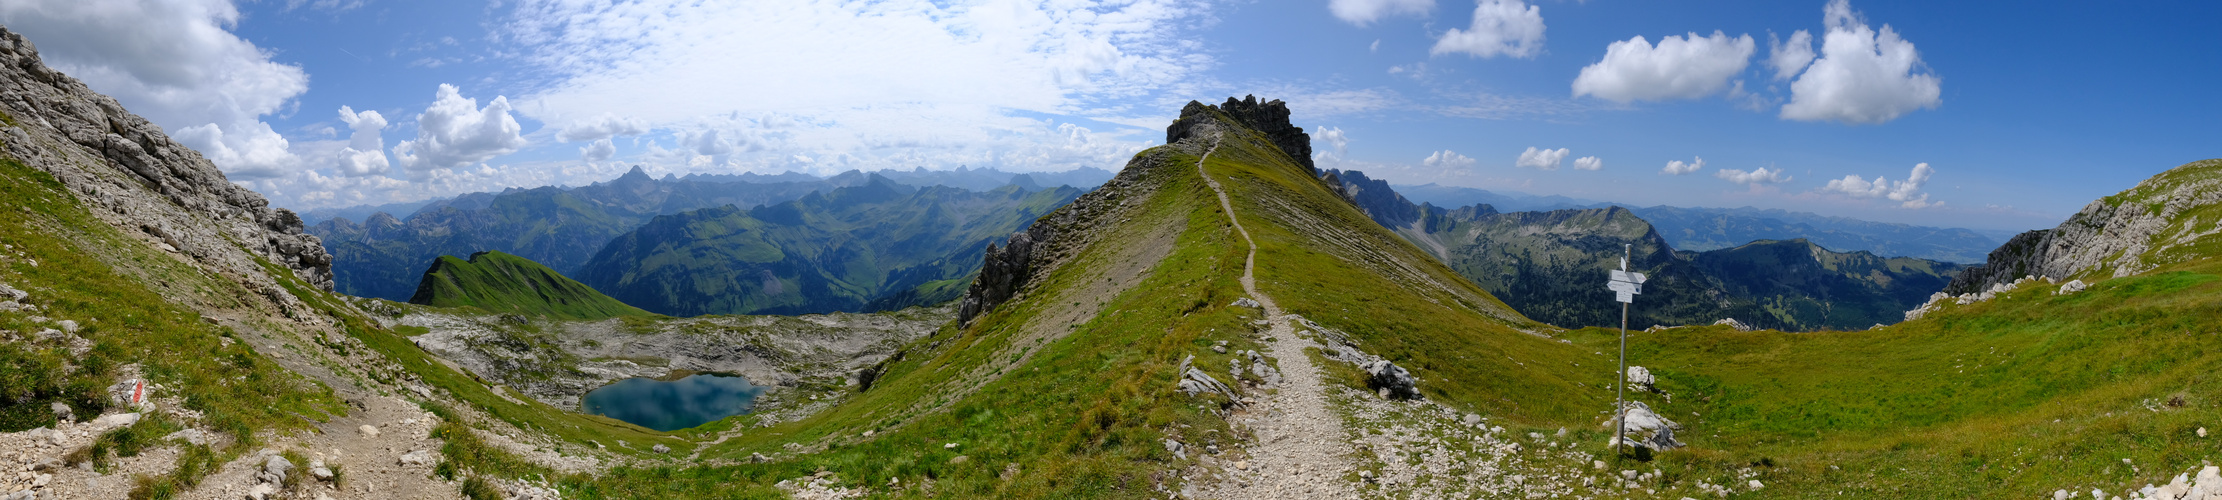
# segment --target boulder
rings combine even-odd
[[[669,453],[671,449],[667,446],[659,443],[655,445],[650,449],[658,454]]]
[[[1262,304],[1249,297],[1243,297],[1236,300],[1229,305],[1239,307],[1258,308],[1262,309]]]
[[[2078,279],[2079,280],[2072,280],[2062,285],[2055,293],[2057,295],[2062,295],[2075,293],[2087,289],[2088,284]]]
[[[129,426],[136,423],[140,417],[140,413],[121,413],[117,414],[105,415],[97,418],[91,423],[95,428],[104,430],[113,428]]]
[[[1714,325],[1724,325],[1735,329],[1738,331],[1749,331],[1753,329],[1751,327],[1733,318],[1725,318],[1714,323]]]
[[[1642,390],[1648,392],[1658,392],[1656,385],[1656,380],[1652,373],[1646,368],[1641,366],[1629,366],[1626,375],[1627,383],[1634,389]]]
[[[376,438],[380,433],[377,427],[365,424],[358,427],[358,432],[365,438]]]
[[[1662,451],[1685,446],[1673,438],[1673,432],[1682,426],[1653,413],[1644,402],[1630,401],[1625,403],[1624,410],[1626,424],[1621,444],[1628,446],[1639,446],[1658,451]],[[1607,431],[1613,430],[1614,422],[1608,418],[1604,425]]]
[[[405,466],[428,466],[433,464],[435,460],[431,454],[426,450],[415,450],[406,453],[399,457],[398,464]]]
[[[1416,389],[1416,381],[1407,370],[1385,359],[1365,364],[1361,367],[1368,375],[1367,383],[1369,388],[1377,391],[1386,397],[1394,399],[1418,399],[1422,396]]]
[[[282,484],[295,465],[280,455],[270,455],[265,461],[261,471],[256,475],[263,483]]]

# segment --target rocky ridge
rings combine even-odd
[[[2053,229],[2028,231],[2014,237],[1991,253],[1985,265],[1968,268],[1943,291],[1952,295],[1974,293],[2027,276],[2046,276],[2058,278],[2083,278],[2124,277],[2148,271],[2165,264],[2201,257],[2193,248],[2222,232],[2222,217],[2214,207],[2222,201],[2222,158],[2189,163],[2148,179],[2121,193],[2096,200]]]
[[[232,183],[199,152],[171,140],[161,128],[128,111],[114,99],[93,91],[80,81],[44,65],[32,44],[20,35],[0,27],[0,107],[6,111],[0,133],[0,152],[56,177],[100,218],[129,234],[135,234],[228,275],[235,276],[282,303],[290,303],[262,273],[255,256],[291,270],[300,280],[328,291],[333,287],[330,257],[317,237],[303,233],[302,219],[287,209],[271,208],[261,195]],[[250,252],[228,251],[235,245]]]

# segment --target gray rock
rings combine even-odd
[[[965,295],[959,310],[959,323],[964,324],[1014,296],[1029,278],[1029,273],[1033,258],[1034,236],[1028,232],[1019,232],[1009,237],[1005,245],[1000,248],[991,243],[985,252],[983,264],[980,273]]]
[[[425,450],[415,450],[406,453],[399,457],[398,464],[405,466],[428,466],[433,464],[435,460],[431,453]]]
[[[1189,367],[1183,372],[1183,376],[1177,385],[1180,391],[1191,396],[1207,393],[1213,393],[1222,395],[1232,399],[1238,397],[1230,387],[1197,368]]]
[[[1482,422],[1482,418],[1478,414],[1467,413],[1462,419],[1462,423],[1467,426],[1474,426],[1479,424]]]
[[[1177,458],[1185,460],[1187,458],[1185,445],[1177,440],[1169,438],[1163,440],[1163,443],[1168,452],[1174,454]]]
[[[1416,389],[1416,380],[1403,368],[1387,360],[1378,360],[1362,366],[1369,377],[1367,381],[1368,387],[1391,399],[1418,399],[1422,396]]]
[[[1725,318],[1715,322],[1714,325],[1723,325],[1731,327],[1738,331],[1749,331],[1753,329],[1751,327],[1733,318]]]
[[[73,320],[61,320],[56,322],[57,325],[63,332],[73,334],[77,333],[80,327],[78,323]]]
[[[54,402],[50,404],[50,410],[57,420],[64,421],[69,421],[74,419],[74,411],[69,405],[59,402]]]
[[[1239,307],[1257,308],[1262,309],[1262,304],[1249,297],[1241,297],[1229,305]]]
[[[2081,280],[2071,280],[2061,286],[2054,294],[2062,295],[2076,293],[2084,290],[2089,286]]]
[[[2107,275],[2120,278],[2150,270],[2168,258],[2165,250],[2203,239],[2208,234],[2197,230],[2189,221],[2175,222],[2180,215],[2222,201],[2222,178],[2202,175],[2171,175],[2165,172],[2117,195],[2094,201],[2053,229],[2029,231],[2016,236],[1991,253],[1984,264],[1966,269],[1943,290],[1948,294],[1974,293],[2027,276],[2070,277],[2093,271],[2112,270]],[[2179,166],[2176,170],[2213,168],[2217,161],[2206,160]]]
[[[655,445],[650,449],[653,451],[660,454],[665,453],[669,453],[671,449],[667,446],[659,443]]]
[[[1658,452],[1685,446],[1673,438],[1673,432],[1683,427],[1654,413],[1644,402],[1629,401],[1625,403],[1626,426],[1621,443],[1630,446],[1642,446]],[[1604,426],[1608,432],[1612,431],[1614,426],[1612,419],[1607,419]]]
[[[147,232],[151,244],[169,244],[205,267],[239,276],[251,276],[251,288],[274,285],[257,258],[285,268],[313,287],[331,290],[330,256],[316,237],[301,234],[301,220],[286,210],[271,208],[261,195],[230,182],[220,170],[198,152],[172,140],[163,129],[126,110],[120,103],[45,65],[33,45],[20,34],[0,28],[0,108],[23,126],[0,127],[0,152],[53,176],[99,217],[120,229],[159,228],[163,233]]]
[[[1648,392],[1658,392],[1654,375],[1647,368],[1640,366],[1628,366],[1626,376],[1631,388]]]
[[[1168,126],[1166,144],[1173,144],[1190,137],[1209,137],[1209,130],[1216,129],[1217,119],[1210,115],[1210,111],[1219,111],[1262,134],[1293,161],[1305,167],[1314,175],[1318,173],[1311,152],[1311,140],[1302,128],[1293,126],[1289,120],[1290,112],[1283,101],[1273,100],[1261,103],[1253,96],[1247,96],[1241,101],[1231,97],[1223,104],[1214,107],[1193,100],[1183,108],[1180,118]]]
[[[140,413],[121,413],[101,416],[93,420],[91,424],[96,428],[101,429],[110,429],[129,426],[136,423],[140,418]]]
[[[163,439],[167,441],[170,440],[181,441],[192,444],[199,445],[206,445],[209,441],[206,433],[198,429],[193,429],[189,428],[166,435]]]

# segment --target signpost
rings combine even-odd
[[[1641,293],[1641,287],[1647,277],[1641,273],[1628,271],[1628,261],[1632,254],[1632,244],[1624,245],[1624,255],[1620,263],[1620,269],[1611,271],[1608,289],[1615,292],[1617,301],[1623,304],[1622,324],[1620,338],[1620,367],[1618,373],[1620,381],[1616,389],[1616,415],[1615,420],[1616,430],[1614,447],[1616,454],[1621,454],[1625,428],[1625,386],[1627,382],[1626,345],[1626,331],[1628,308],[1634,296]]]

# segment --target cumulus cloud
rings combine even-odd
[[[165,129],[181,142],[200,151],[236,181],[279,176],[299,166],[301,159],[289,151],[289,143],[259,118],[281,110],[287,103],[307,90],[308,75],[298,66],[272,62],[269,53],[226,30],[239,22],[240,14],[228,0],[122,0],[100,1],[66,0],[10,0],[0,3],[0,23],[34,41],[47,64],[84,82],[93,89],[115,98],[131,110]]]
[[[645,122],[634,118],[620,117],[612,113],[605,113],[595,117],[574,122],[567,126],[557,134],[557,140],[564,142],[590,142],[617,136],[637,136],[647,132],[648,128]]]
[[[1434,0],[1330,0],[1329,7],[1332,14],[1339,19],[1360,26],[1365,26],[1375,21],[1386,17],[1398,15],[1424,15],[1434,7]]]
[[[351,131],[349,144],[337,153],[336,163],[338,172],[351,176],[358,176],[384,174],[390,169],[389,159],[385,156],[381,132],[388,122],[377,112],[370,109],[357,113],[348,106],[342,106],[339,111],[340,120],[348,125]]]
[[[1856,198],[1886,198],[1892,201],[1900,202],[1900,206],[1906,208],[1923,208],[1938,205],[1943,202],[1930,202],[1926,193],[1919,192],[1921,188],[1934,173],[1934,169],[1926,163],[1918,163],[1912,170],[1906,180],[1892,181],[1882,176],[1878,176],[1871,182],[1858,175],[1848,175],[1844,178],[1831,181],[1821,190],[1840,193]]]
[[[588,162],[598,162],[606,160],[614,156],[615,152],[614,144],[609,138],[605,137],[592,142],[580,149],[582,160]]]
[[[696,154],[706,156],[715,156],[732,154],[742,146],[746,145],[745,139],[737,142],[723,137],[720,130],[715,128],[683,132],[679,137],[679,142],[682,146],[692,149]]]
[[[1573,164],[1573,168],[1580,170],[1594,171],[1601,170],[1602,166],[1602,160],[1594,156],[1589,156],[1576,159]]]
[[[1790,86],[1791,100],[1782,107],[1780,116],[1785,119],[1805,121],[1836,121],[1852,124],[1884,123],[1919,109],[1934,108],[1941,103],[1941,79],[1926,69],[1913,43],[1904,39],[1887,23],[1878,31],[1870,28],[1860,14],[1852,10],[1847,0],[1834,0],[1824,8],[1826,30],[1819,55]]]
[[[1531,6],[1520,0],[1479,0],[1470,27],[1464,30],[1454,28],[1445,33],[1430,50],[1432,55],[1462,53],[1475,57],[1488,58],[1500,55],[1517,58],[1533,57],[1541,52],[1546,27],[1538,6]]]
[[[1660,173],[1664,175],[1682,175],[1696,172],[1702,169],[1705,165],[1704,160],[1700,157],[1695,157],[1694,162],[1686,163],[1679,160],[1674,160],[1667,163]]]
[[[1727,89],[1731,78],[1745,70],[1755,50],[1755,42],[1748,34],[1731,38],[1718,30],[1712,35],[1702,37],[1693,32],[1683,36],[1665,36],[1654,46],[1641,36],[1609,44],[1603,60],[1583,68],[1572,84],[1574,97],[1588,95],[1623,103],[1640,100],[1650,101],[1706,97]]]
[[[393,148],[393,152],[403,165],[415,171],[449,168],[480,162],[515,151],[529,142],[521,136],[521,126],[510,114],[511,108],[505,96],[497,96],[484,107],[479,107],[475,98],[462,97],[458,88],[448,84],[440,84],[434,103],[418,116],[419,130],[416,139],[402,141]]]
[[[1727,180],[1732,183],[1741,184],[1748,184],[1755,187],[1765,184],[1775,184],[1790,181],[1792,177],[1786,176],[1782,170],[1772,170],[1763,167],[1749,172],[1738,169],[1721,169],[1716,171],[1716,177]]]
[[[1777,39],[1770,33],[1770,51],[1769,64],[1775,71],[1774,79],[1779,80],[1788,80],[1796,76],[1806,68],[1816,56],[1812,48],[1812,36],[1807,30],[1796,30],[1786,43]]]
[[[1516,166],[1544,170],[1556,170],[1570,153],[1569,149],[1564,148],[1554,149],[1541,149],[1530,147],[1520,154],[1516,162]]]
[[[1339,157],[1347,153],[1348,139],[1344,131],[1334,127],[1321,126],[1316,128],[1312,136],[1315,143],[1323,142],[1331,146],[1335,155]]]
[[[1472,166],[1476,163],[1475,159],[1456,153],[1450,150],[1441,150],[1434,153],[1422,161],[1423,165],[1429,167],[1447,168]]]

